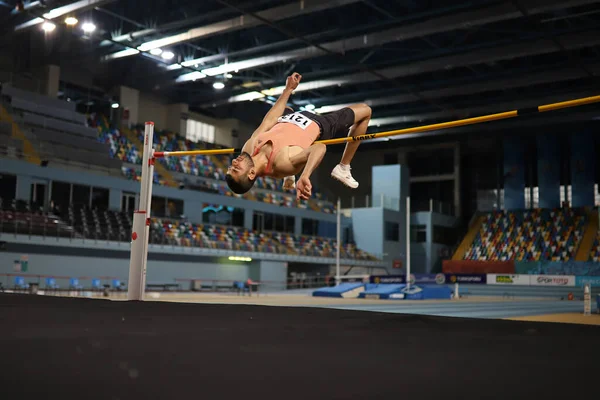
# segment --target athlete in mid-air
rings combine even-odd
[[[296,72],[287,78],[284,91],[249,139],[244,145],[239,156],[233,159],[226,175],[226,181],[230,189],[237,194],[242,194],[250,190],[258,177],[265,176],[284,179],[284,188],[291,189],[296,185],[297,199],[309,199],[312,193],[310,177],[322,160],[326,152],[326,145],[314,141],[347,136],[365,135],[371,116],[371,108],[365,104],[352,105],[331,113],[320,115],[309,112],[295,112],[286,105],[290,96],[300,83],[302,76]],[[350,164],[359,145],[359,141],[347,142],[341,161],[331,172],[331,176],[351,188],[358,188],[358,182],[352,177]],[[294,176],[300,173],[297,183]]]

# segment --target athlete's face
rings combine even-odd
[[[241,153],[240,155],[232,160],[231,164],[227,171],[237,182],[240,178],[248,176],[251,180],[254,178],[249,176],[252,172],[254,164],[253,165],[252,158],[246,153]]]

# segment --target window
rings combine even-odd
[[[531,192],[529,187],[524,188],[525,200],[525,208],[528,209],[534,209],[539,208],[539,189],[538,187],[534,187],[532,192]]]
[[[60,212],[68,210],[71,200],[71,184],[69,183],[57,181],[52,181],[51,192],[51,204],[54,212]]]
[[[102,210],[108,209],[109,203],[109,190],[101,188],[93,187],[92,192],[91,207]]]
[[[600,206],[600,200],[599,185],[597,184],[594,185],[595,201],[595,206]]]
[[[201,141],[208,143],[215,143],[215,139],[216,127],[213,125],[207,124],[196,120],[188,119],[186,123],[186,138],[192,141],[197,142]]]
[[[307,235],[316,236],[318,235],[319,221],[317,220],[307,219],[303,218],[302,221],[302,235]]]
[[[3,200],[4,204],[9,204],[15,198],[16,194],[16,186],[17,180],[15,175],[7,174],[0,174],[0,198]]]
[[[426,242],[427,234],[426,229],[426,225],[411,225],[411,242],[415,242],[419,243]]]
[[[168,199],[167,202],[166,217],[176,218],[180,218],[183,214],[183,200],[175,199]]]
[[[454,245],[457,241],[455,230],[453,228],[449,227],[434,225],[433,228],[433,243],[449,245],[449,246]]]
[[[390,222],[385,222],[385,233],[384,231],[386,241],[394,241],[398,242],[399,240],[399,225],[398,223]]]
[[[572,189],[571,185],[568,185],[565,189],[565,186],[561,184],[560,189],[560,201],[561,205],[565,203],[566,200],[570,206],[572,203]]]
[[[91,190],[90,186],[83,185],[73,184],[72,189],[72,204],[78,206],[83,206],[90,207],[90,200]]]

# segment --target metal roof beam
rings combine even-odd
[[[486,63],[489,63],[535,55],[541,55],[556,52],[562,50],[551,40],[545,39],[531,41],[484,49],[463,54],[440,57],[405,65],[396,66],[377,70],[378,73],[389,79],[418,75],[424,73]],[[367,72],[358,72],[333,78],[301,83],[295,91],[300,92],[350,84],[365,83],[377,80],[376,76]],[[594,46],[600,44],[600,31],[589,31],[584,33],[574,33],[566,34],[557,37],[565,49],[572,50]],[[268,96],[278,96],[283,92],[284,86],[280,86],[268,89],[239,94],[223,100],[203,105],[201,107],[211,107],[216,105],[248,100],[248,97],[256,99]]]
[[[428,99],[436,99],[448,97],[470,95],[478,93],[508,89],[565,81],[585,78],[587,75],[580,69],[576,67],[572,67],[540,73],[538,72],[511,78],[481,82],[425,91],[420,92],[421,96]],[[314,111],[318,113],[326,113],[338,110],[352,104],[359,102],[363,102],[372,107],[385,106],[385,105],[409,103],[421,100],[414,95],[407,93],[398,95],[381,97],[373,99],[368,99],[358,100],[354,102],[335,104],[318,107]],[[600,74],[600,64],[588,65],[596,74]]]
[[[146,42],[137,47],[139,51],[146,51],[202,38],[262,25],[262,22],[257,18],[246,15],[240,15],[240,16],[208,25],[194,28],[178,34]],[[257,12],[256,15],[273,20],[284,20],[302,15],[339,7],[357,2],[361,0],[304,0],[292,3]],[[106,59],[111,59],[111,55],[108,55]]]

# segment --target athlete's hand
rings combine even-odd
[[[297,195],[297,200],[298,200],[302,199],[307,200],[311,197],[312,191],[312,186],[310,181],[308,177],[302,176],[301,176],[297,183],[296,187]]]
[[[286,88],[293,91],[297,88],[303,76],[296,72],[295,71],[292,75],[287,78],[286,83]]]
[[[289,176],[284,179],[283,188],[285,190],[290,190],[295,188],[295,176],[293,175],[291,176]]]

